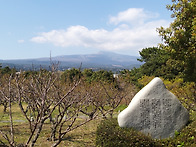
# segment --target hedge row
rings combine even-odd
[[[101,147],[129,147],[127,146],[134,147],[169,147],[167,146],[174,147],[172,146],[179,147],[185,146],[190,147],[195,147],[196,145],[196,120],[195,116],[192,115],[191,119],[188,125],[179,133],[180,132],[175,132],[176,137],[172,138],[160,140],[158,139],[153,139],[149,136],[142,134],[142,133],[131,128],[121,128],[118,126],[117,119],[115,118],[104,120],[103,119],[99,125],[98,124],[96,135],[96,146]]]

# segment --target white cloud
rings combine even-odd
[[[125,51],[130,50],[137,52],[143,48],[152,46],[156,46],[160,41],[160,39],[157,32],[156,33],[156,28],[162,26],[167,26],[170,22],[163,20],[151,20],[151,18],[155,18],[159,15],[151,12],[147,12],[142,9],[131,8],[125,11],[121,12],[116,16],[111,16],[109,20],[110,23],[117,26],[111,31],[103,29],[99,29],[91,30],[83,26],[78,25],[69,27],[65,30],[54,30],[47,32],[40,33],[38,36],[32,38],[31,41],[38,43],[51,43],[55,45],[55,46],[68,47],[72,46],[92,48],[111,51]]]
[[[25,41],[21,39],[21,40],[16,41],[19,43],[24,43]]]
[[[151,18],[155,18],[159,16],[158,15],[157,13],[153,13],[148,11],[144,11],[144,9],[140,8],[129,8],[128,10],[121,12],[119,12],[117,16],[111,16],[109,20],[109,23],[117,25],[117,24],[122,23],[127,23],[133,25],[141,25],[147,20]]]

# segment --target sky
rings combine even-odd
[[[143,48],[156,46],[161,42],[161,38],[155,29],[162,26],[167,28],[173,20],[170,18],[171,12],[166,9],[166,4],[171,4],[171,0],[0,0],[0,59],[23,59],[47,57],[51,56],[81,54],[91,54],[98,53],[101,51],[109,51],[117,53],[135,56],[139,56],[139,53]]]

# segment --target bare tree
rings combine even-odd
[[[29,145],[31,140],[31,146],[34,146],[42,130],[45,120],[49,118],[50,116],[49,108],[53,103],[54,102],[49,100],[52,96],[52,87],[54,83],[56,80],[56,78],[53,73],[48,72],[44,71],[41,71],[37,74],[33,74],[30,78],[26,79],[23,75],[19,75],[16,79],[16,85],[18,94],[17,94],[19,106],[23,114],[29,123],[29,126],[31,133],[25,145]],[[27,107],[24,106],[27,105]]]
[[[0,88],[1,98],[2,98],[8,103],[9,113],[10,127],[10,131],[9,135],[6,133],[2,131],[4,130],[0,130],[1,135],[8,141],[10,146],[14,147],[15,146],[14,135],[14,128],[13,124],[12,111],[12,102],[14,99],[14,91],[12,83],[13,77],[12,73],[10,76],[9,74],[9,77],[4,76],[4,77],[8,82],[3,84],[3,86],[1,82],[1,90]]]
[[[111,117],[113,117],[114,110],[125,100],[128,93],[128,91],[126,90],[128,86],[126,82],[126,84],[121,84],[120,82],[116,81],[115,83],[111,83],[100,81],[96,82],[90,84],[92,84],[91,87],[92,87],[91,90],[93,91],[93,95],[92,96],[94,100],[94,106],[95,104],[101,114],[103,118],[107,118],[109,113],[110,118]]]
[[[58,105],[57,114],[54,120],[52,120],[52,128],[50,141],[51,140],[55,141],[53,145],[51,146],[56,146],[60,144],[66,134],[83,125],[94,119],[98,116],[97,110],[98,108],[94,106],[93,105],[93,100],[91,96],[87,90],[88,88],[82,80],[80,80],[82,84],[81,84],[75,88],[73,92],[62,101],[61,105]],[[62,90],[60,90],[57,99],[62,99],[63,94],[59,94],[63,91]]]
[[[18,93],[18,103],[20,107],[22,112],[29,123],[31,133],[25,145],[34,146],[36,142],[43,127],[44,123],[47,119],[50,119],[52,125],[51,134],[49,140],[56,141],[52,146],[57,146],[62,140],[65,134],[85,124],[95,118],[98,114],[95,115],[97,108],[93,108],[91,104],[92,100],[90,96],[86,91],[84,85],[78,86],[81,82],[81,80],[66,84],[61,84],[58,74],[54,72],[40,71],[39,74],[33,75],[30,79],[26,79],[22,74],[16,78],[16,85]],[[76,123],[79,117],[80,113],[86,116],[86,119],[80,123]],[[23,106],[27,103],[27,107]],[[87,108],[91,106],[91,109]]]
[[[8,75],[2,75],[2,77],[0,79],[0,87],[1,91],[0,96],[0,104],[3,105],[3,112],[6,113],[7,111],[8,105],[8,101],[5,96],[4,96],[2,92],[4,91],[5,94],[5,84],[6,86],[9,80],[8,76],[7,78]]]
[[[12,75],[6,80],[9,81],[5,87],[6,83],[4,82],[5,85],[1,85],[0,93],[1,97],[7,100],[9,109],[10,121],[10,134],[9,136],[2,131],[0,131],[4,138],[9,142],[10,146],[15,146],[16,144],[14,141],[14,132],[12,116],[11,105],[13,102],[18,103],[22,113],[28,122],[30,133],[24,145],[27,146],[35,146],[36,142],[40,135],[47,120],[51,122],[51,128],[50,137],[47,139],[55,143],[51,146],[56,146],[60,144],[66,134],[96,118],[101,115],[106,118],[108,115],[112,117],[114,111],[119,105],[127,96],[126,84],[101,82],[101,81],[89,83],[84,80],[81,75],[72,82],[62,83],[60,75],[56,70],[56,66],[53,66],[52,71],[41,70],[38,72],[34,72],[29,76],[27,76],[23,73],[13,76]]]

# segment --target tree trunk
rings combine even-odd
[[[3,111],[5,114],[7,111],[7,102],[5,103],[3,103],[4,108]]]
[[[56,130],[58,125],[56,125],[52,127],[51,135],[50,136],[49,140],[54,141],[56,141]]]
[[[31,147],[35,147],[34,146],[39,136],[41,131],[42,131],[42,126],[43,128],[44,122],[46,120],[41,120],[40,124],[37,131],[33,140],[32,139]]]
[[[61,143],[62,139],[60,137],[57,142],[56,142],[50,147],[55,147],[59,145]]]

